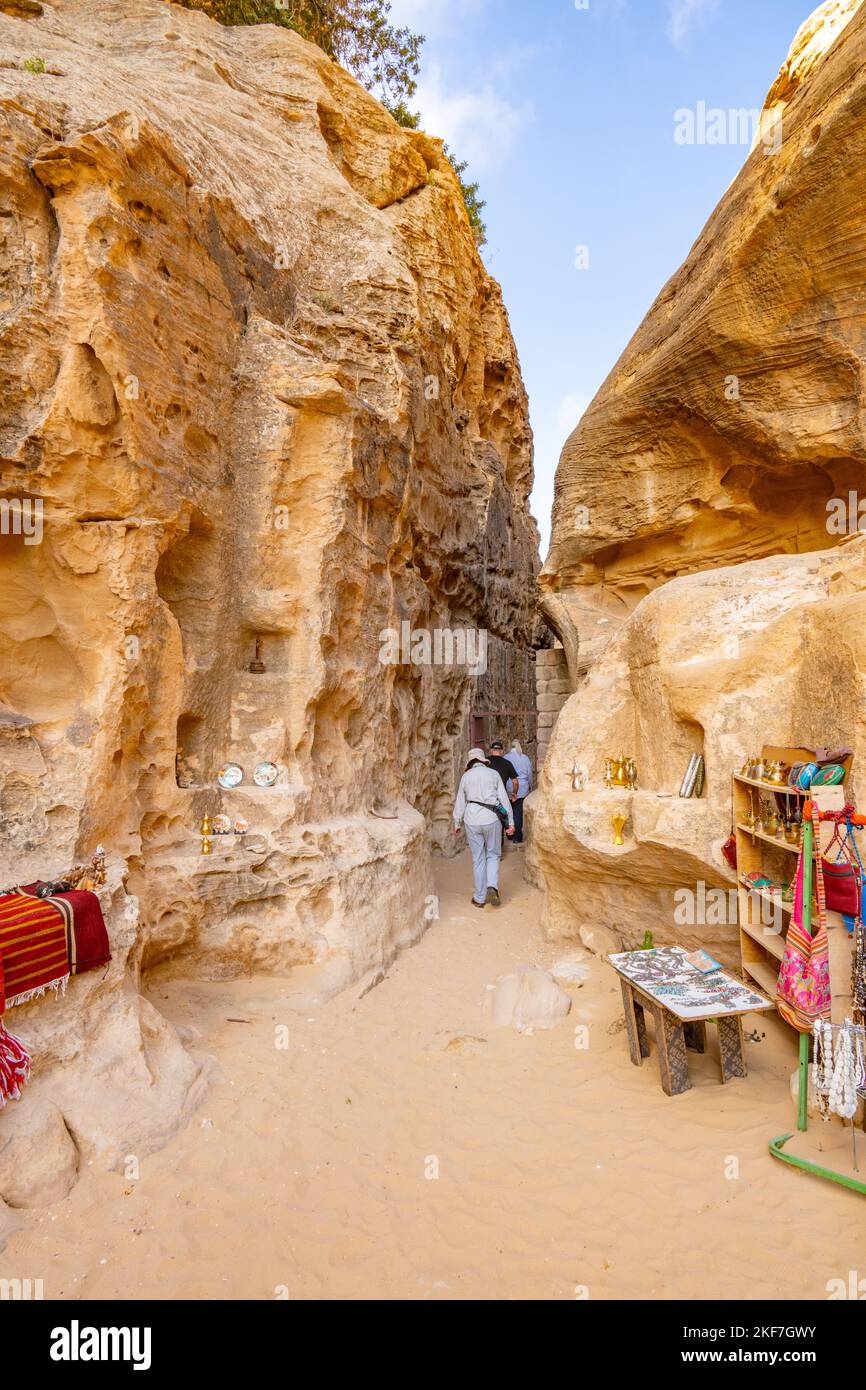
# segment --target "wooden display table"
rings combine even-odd
[[[638,1067],[649,1053],[645,1014],[648,1010],[654,1019],[662,1089],[671,1097],[691,1089],[687,1051],[706,1052],[706,1022],[716,1022],[719,1032],[721,1083],[747,1076],[743,1042],[742,1016],[749,1013],[774,1010],[774,1004],[722,969],[703,975],[688,964],[684,948],[673,947],[608,956],[608,960],[620,978],[631,1062]]]

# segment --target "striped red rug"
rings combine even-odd
[[[75,891],[44,899],[35,896],[35,883],[0,896],[0,1011],[26,1003],[43,995],[48,989],[65,990],[69,977],[108,963],[111,957],[107,932],[98,897],[91,892]],[[0,1024],[0,1107],[11,1097],[17,1098],[29,1074],[30,1060],[22,1047]]]

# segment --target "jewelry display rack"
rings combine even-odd
[[[848,1175],[799,1157],[785,1150],[785,1146],[794,1136],[790,1133],[770,1141],[769,1150],[772,1156],[789,1165],[866,1196],[866,1184]],[[820,804],[817,792],[804,803],[803,835],[804,861],[803,907],[803,927],[811,935],[812,919],[812,894],[814,845],[810,801]],[[811,1034],[799,1033],[798,1119],[798,1131],[804,1133],[808,1131],[808,1099]],[[856,815],[852,822],[861,828],[866,825],[866,817]],[[832,811],[822,809],[821,821],[832,819]]]

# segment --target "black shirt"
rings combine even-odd
[[[516,784],[518,781],[518,775],[512,764],[505,757],[498,755],[490,755],[489,760],[491,765],[499,774],[508,793],[508,782],[512,781]]]

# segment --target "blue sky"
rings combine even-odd
[[[482,185],[489,235],[484,261],[502,284],[527,384],[536,439],[535,509],[546,554],[555,467],[565,440],[672,271],[684,260],[709,215],[749,153],[743,144],[684,144],[675,142],[675,112],[705,104],[726,111],[760,108],[800,25],[816,5],[807,0],[392,0],[393,17],[427,35],[422,78],[415,103],[426,129],[447,139]],[[577,247],[587,247],[588,269],[576,267]]]

